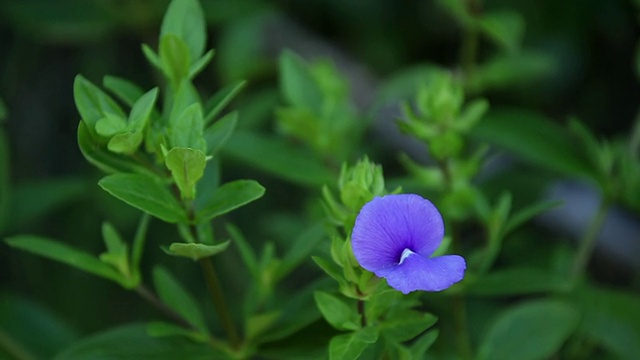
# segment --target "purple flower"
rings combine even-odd
[[[417,195],[411,194],[400,194],[377,197],[364,205],[356,219],[352,234],[352,246],[355,257],[363,268],[374,273],[379,277],[385,278],[390,286],[406,294],[416,290],[431,291],[440,291],[463,279],[466,264],[461,256],[451,255],[429,258],[441,243],[444,233],[444,226],[442,217],[431,202]]]

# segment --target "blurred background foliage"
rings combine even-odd
[[[264,199],[229,216],[252,241],[270,239],[283,250],[308,227],[298,213],[318,214],[320,186],[337,176],[342,161],[353,161],[365,152],[385,166],[385,174],[402,184],[398,154],[402,151],[415,154],[421,152],[387,135],[384,127],[400,115],[397,103],[411,94],[406,90],[434,64],[457,70],[463,45],[463,25],[438,1],[409,1],[375,0],[348,2],[336,0],[280,1],[242,0],[201,0],[209,27],[208,46],[217,49],[213,63],[195,81],[201,93],[210,94],[243,78],[249,82],[231,107],[239,110],[239,130],[229,142],[222,156],[223,178],[256,178],[268,189]],[[169,0],[8,0],[0,2],[0,96],[4,101],[0,129],[0,236],[29,232],[49,236],[94,253],[102,251],[99,226],[106,218],[131,238],[140,214],[109,196],[95,185],[101,173],[83,160],[76,141],[78,118],[72,94],[74,76],[79,73],[99,84],[104,73],[127,78],[147,89],[158,79],[140,51],[141,42],[157,46],[157,30]],[[627,137],[637,115],[640,92],[635,56],[640,33],[637,4],[626,0],[524,0],[518,1],[484,0],[483,11],[513,12],[511,38],[481,39],[477,51],[477,72],[486,76],[469,82],[467,91],[487,97],[493,109],[519,108],[538,112],[536,116],[558,122],[549,126],[564,126],[568,117],[576,116],[601,139]],[[121,291],[118,286],[45,259],[15,251],[0,243],[0,323],[6,332],[30,340],[36,355],[47,357],[80,336],[120,323],[151,319],[155,314],[132,294]],[[316,69],[322,79],[337,79],[326,86],[343,87],[350,101],[341,113],[359,126],[344,136],[354,139],[354,147],[333,152],[318,139],[318,148],[306,149],[286,119],[290,99],[279,88],[278,66],[283,49],[290,48],[309,61],[332,59]],[[514,195],[514,205],[533,201],[558,174],[515,161],[495,165],[511,169],[496,176],[486,175],[482,188],[489,194],[498,194],[507,187]],[[517,234],[504,248],[501,263],[563,261],[571,245],[555,241],[568,236],[535,226]],[[194,278],[186,284],[198,297],[204,293],[198,275],[188,262],[167,258],[156,245],[169,243],[173,230],[154,221],[145,262],[169,263],[184,278]],[[609,285],[638,290],[637,266],[612,270],[605,259],[595,276]],[[241,282],[249,276],[238,269],[238,253],[218,259],[230,299],[243,297]],[[272,156],[272,163],[266,165],[254,156],[269,148],[276,135],[286,135],[285,159]],[[291,290],[309,281],[319,270],[307,264],[288,281]],[[625,214],[637,221],[639,210],[630,206]],[[301,167],[298,174],[285,170],[292,161]],[[484,303],[473,303],[471,311],[480,314]]]

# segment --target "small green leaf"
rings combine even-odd
[[[314,292],[314,297],[316,304],[326,320],[335,328],[339,330],[357,330],[361,328],[360,323],[360,316],[356,312],[356,306],[350,306],[340,299],[327,293],[320,291]]]
[[[145,126],[154,108],[158,93],[158,88],[154,88],[149,91],[140,97],[133,105],[129,115],[128,122],[131,130],[141,129]]]
[[[192,63],[191,67],[189,68],[188,79],[192,79],[202,71],[210,62],[213,58],[215,52],[212,48],[204,54],[201,58]]]
[[[187,220],[186,215],[180,204],[165,185],[158,178],[142,174],[124,174],[120,173],[107,176],[100,180],[98,184],[106,191],[117,198],[132,206],[148,213],[158,218],[167,222],[174,223]]]
[[[253,276],[256,277],[257,275],[258,263],[256,254],[244,236],[237,227],[231,224],[227,224],[225,228],[238,247],[238,249],[245,265]]]
[[[562,205],[564,203],[561,201],[541,201],[527,206],[524,208],[519,210],[509,218],[503,230],[505,235],[511,232],[536,216],[541,214],[549,210]]]
[[[127,126],[127,122],[125,118],[112,114],[106,114],[105,116],[96,122],[95,127],[96,132],[100,135],[106,137],[111,137],[116,134],[126,130]]]
[[[182,198],[187,199],[191,199],[195,198],[195,191],[197,182],[202,178],[206,165],[206,155],[199,150],[189,148],[177,147],[173,147],[165,156],[165,163],[167,167],[171,172],[174,180],[180,190]]]
[[[212,196],[204,201],[202,207],[196,209],[196,221],[199,222],[207,221],[224,214],[255,200],[263,196],[265,189],[257,182],[253,180],[238,180],[229,182],[216,189]]]
[[[134,162],[130,159],[121,155],[109,151],[98,143],[92,136],[85,123],[80,121],[78,128],[77,140],[80,150],[87,161],[103,171],[109,173],[134,172],[153,175],[153,172],[142,166]]]
[[[134,131],[129,131],[122,133],[114,135],[109,141],[107,146],[108,150],[115,153],[124,154],[131,154],[135,153],[138,149],[143,140],[143,136],[142,129]]]
[[[316,256],[312,256],[313,261],[326,273],[335,280],[339,283],[341,288],[348,286],[344,277],[343,273],[339,267],[333,263],[325,259]]]
[[[400,342],[411,340],[422,333],[437,322],[437,317],[431,314],[412,310],[407,310],[402,312],[396,313],[383,321],[380,325],[380,331],[387,337],[395,341]]]
[[[80,75],[77,75],[74,82],[74,98],[77,109],[82,119],[86,124],[92,133],[96,123],[108,114],[114,115],[123,118],[127,117],[122,110],[113,99],[89,81]]]
[[[176,122],[171,124],[169,135],[172,147],[178,147],[191,148],[206,152],[206,143],[203,134],[203,121],[201,107],[199,103],[194,103],[185,110],[178,118]]]
[[[183,337],[187,338],[196,342],[207,342],[208,338],[206,335],[196,331],[189,330],[175,324],[158,321],[154,321],[147,324],[146,330],[148,335],[152,337],[172,337],[176,336]]]
[[[152,65],[159,70],[163,71],[163,65],[162,61],[156,52],[147,45],[146,44],[142,44],[141,48],[144,55],[147,59],[151,65]]]
[[[180,0],[171,2],[165,14],[161,27],[161,38],[167,34],[171,34],[182,40],[188,48],[189,57],[194,61],[200,58],[204,51],[206,40],[206,25],[203,11],[198,0]]]
[[[368,327],[357,331],[342,335],[337,335],[330,341],[329,348],[329,360],[354,360],[358,358],[367,347],[378,339],[378,333],[375,328]]]
[[[122,276],[112,267],[100,261],[97,257],[76,249],[54,240],[38,236],[28,235],[21,235],[12,237],[5,240],[8,245],[14,248],[20,249],[49,259],[54,260],[104,278],[120,283],[123,281]]]
[[[427,351],[435,341],[439,335],[439,331],[436,329],[427,332],[419,337],[411,346],[411,353],[414,359],[421,359],[425,358],[425,355]]]
[[[139,86],[132,82],[126,79],[113,76],[105,76],[103,79],[103,86],[114,94],[129,106],[133,106],[136,101],[142,96],[143,96],[144,92]]]
[[[206,142],[208,151],[210,156],[213,156],[221,149],[232,134],[236,126],[238,117],[238,113],[234,111],[228,114],[219,120],[215,122],[204,131],[204,138]]]
[[[315,113],[320,113],[323,99],[323,94],[310,71],[309,66],[305,61],[296,54],[291,51],[285,50],[280,57],[279,67],[280,71],[280,87],[284,97],[288,103],[296,107],[304,108],[310,110]]]
[[[143,213],[138,225],[134,238],[131,253],[131,265],[134,273],[134,277],[140,277],[139,271],[140,263],[144,249],[144,245],[146,237],[148,226],[150,221],[150,217],[148,213]]]
[[[208,245],[196,243],[172,243],[169,248],[169,251],[171,255],[186,257],[196,261],[204,258],[213,256],[225,250],[228,246],[230,242],[229,240],[222,243],[214,245]]]
[[[280,316],[282,312],[280,311],[270,311],[272,312],[263,313],[251,316],[246,321],[245,329],[246,339],[253,339],[262,333],[268,330],[277,321]]]
[[[531,301],[514,306],[501,313],[488,331],[479,348],[478,359],[505,360],[519,359],[526,360],[548,359],[554,355],[575,330],[580,320],[579,313],[573,305],[557,300],[544,299]]]
[[[206,334],[208,331],[199,305],[195,300],[177,280],[165,269],[157,265],[153,270],[153,281],[158,295],[163,302],[181,315],[192,325],[201,332]]]
[[[188,78],[190,64],[191,60],[189,54],[189,50],[186,44],[178,37],[172,34],[166,34],[161,37],[159,49],[159,53],[162,64],[162,69],[166,76],[175,87],[184,79]]]
[[[120,235],[114,227],[109,222],[104,222],[102,226],[102,233],[105,244],[107,248],[107,252],[100,255],[100,259],[101,261],[114,267],[121,274],[126,278],[131,277],[131,271],[129,265],[129,257],[128,246],[122,239]]]
[[[206,111],[205,110],[206,115],[204,119],[204,123],[208,125],[212,122],[237,94],[243,89],[246,84],[246,81],[238,81],[229,85],[228,85],[214,94],[207,103],[205,107]]]

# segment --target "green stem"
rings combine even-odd
[[[597,238],[600,232],[609,209],[609,201],[601,201],[597,211],[593,218],[591,219],[590,224],[584,235],[580,241],[578,251],[574,261],[571,275],[574,282],[581,278],[584,274],[595,247]]]
[[[474,74],[479,44],[479,32],[476,23],[466,24],[465,32],[463,36],[460,52],[460,63],[466,78],[471,78]],[[466,3],[467,13],[474,19],[480,16],[482,5],[481,0],[467,0]]]
[[[365,311],[365,303],[363,300],[359,299],[358,301],[357,299],[357,304],[358,312],[361,316],[361,324],[362,328],[365,328],[367,325],[367,321]]]
[[[220,320],[222,326],[225,331],[230,344],[233,349],[238,349],[240,345],[240,339],[229,310],[224,299],[222,288],[214,268],[211,258],[207,257],[200,260],[201,267],[210,293],[212,297],[214,307]]]
[[[33,360],[38,359],[26,349],[15,339],[7,333],[0,327],[0,349],[4,349],[7,354],[17,360]]]
[[[467,312],[465,299],[461,293],[456,293],[452,295],[452,300],[455,332],[456,334],[456,347],[460,358],[466,360],[472,360],[472,355],[471,344],[467,324]]]

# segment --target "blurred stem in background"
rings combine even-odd
[[[602,229],[603,224],[610,207],[610,201],[603,199],[599,205],[597,211],[591,220],[589,226],[580,241],[577,253],[573,265],[571,276],[574,283],[583,277],[590,259],[591,259],[598,237]]]
[[[478,27],[474,24],[469,25],[464,27],[464,32],[460,52],[460,62],[466,78],[472,78],[476,64],[480,35]],[[466,0],[466,10],[469,16],[473,18],[480,16],[482,9],[482,0]]]

